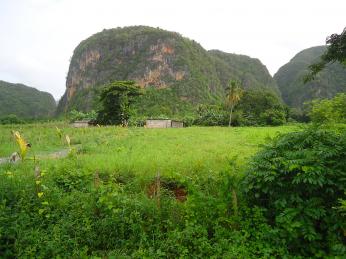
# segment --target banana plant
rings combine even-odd
[[[20,134],[18,131],[15,131],[13,134],[18,145],[20,150],[20,157],[24,162],[28,149],[29,145],[26,141]]]

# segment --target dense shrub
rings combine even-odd
[[[288,114],[289,118],[294,121],[297,122],[301,122],[305,123],[310,121],[310,117],[308,115],[307,106],[305,105],[302,109],[298,108],[290,108]]]
[[[75,110],[73,110],[68,114],[68,118],[70,122],[73,122],[79,120],[92,120],[94,121],[96,119],[97,113],[93,110],[89,112],[83,112]]]
[[[263,89],[249,89],[244,91],[244,93],[236,109],[242,115],[239,119],[239,125],[281,125],[286,122],[287,112],[286,108],[280,99],[277,94],[272,91]]]
[[[229,115],[229,113],[220,106],[216,105],[199,105],[197,108],[197,117],[194,123],[194,124],[198,125],[207,126],[219,126],[228,125]]]
[[[330,122],[335,123],[342,123],[346,122],[346,93],[339,93],[334,98],[330,99],[314,100],[311,102],[311,106],[309,114],[313,122],[320,123],[326,123]]]
[[[346,131],[342,129],[339,133],[329,129],[309,128],[303,131],[291,133],[277,138],[255,157],[245,180],[245,188],[249,203],[266,209],[266,216],[271,224],[279,229],[281,238],[286,240],[290,252],[297,255],[312,256],[341,255],[346,253],[344,232],[346,228],[346,222],[345,218],[336,207],[340,206],[339,199],[345,199],[346,179]]]
[[[0,257],[47,258],[82,258],[95,256],[99,257],[164,258],[188,257],[193,258],[236,258],[281,257],[287,255],[284,242],[280,241],[277,231],[265,222],[262,209],[251,208],[241,205],[236,210],[232,193],[235,187],[233,174],[225,173],[212,177],[203,174],[194,179],[181,179],[188,191],[188,200],[183,203],[178,201],[163,189],[159,196],[148,197],[144,187],[152,182],[152,178],[134,178],[129,181],[119,181],[119,175],[101,174],[95,179],[95,174],[84,170],[78,160],[67,159],[66,164],[50,167],[35,185],[34,174],[16,176],[16,168],[12,167],[12,172],[0,173]],[[242,204],[240,195],[237,200]]]
[[[284,124],[286,121],[286,115],[284,111],[282,110],[272,109],[268,109],[260,114],[260,117],[259,117],[261,124],[266,125],[271,125],[276,126]]]
[[[4,125],[7,124],[21,124],[25,123],[24,121],[19,118],[15,115],[11,114],[12,115],[8,115],[0,118],[0,124]]]

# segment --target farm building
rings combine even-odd
[[[183,126],[183,122],[179,121],[172,120],[166,119],[150,119],[146,120],[146,127],[149,128],[182,128]]]
[[[91,120],[81,120],[77,121],[73,121],[75,122],[71,123],[71,126],[77,128],[81,128],[88,127],[92,125]]]

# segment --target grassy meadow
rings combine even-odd
[[[5,157],[18,150],[17,144],[11,134],[11,130],[18,130],[22,135],[32,146],[29,150],[27,156],[30,160],[33,156],[38,157],[39,162],[43,164],[53,164],[64,163],[64,159],[54,159],[49,155],[69,148],[65,138],[67,134],[71,140],[71,146],[76,148],[78,159],[87,170],[96,171],[129,173],[137,175],[153,176],[159,172],[163,175],[177,175],[189,176],[204,173],[211,174],[227,168],[228,162],[236,157],[238,162],[242,164],[252,155],[269,139],[281,133],[285,133],[295,130],[298,126],[264,127],[236,127],[232,128],[220,127],[200,127],[161,129],[129,128],[111,127],[72,128],[67,124],[48,124],[38,124],[14,126],[0,126],[0,157]],[[62,130],[62,138],[58,135],[56,127]],[[15,165],[18,169],[23,165]],[[33,163],[29,161],[25,164]]]
[[[237,180],[237,174],[241,174],[250,158],[270,139],[280,134],[299,130],[299,126],[263,127],[196,127],[176,129],[155,129],[110,127],[72,128],[63,122],[26,125],[0,126],[0,157],[6,157],[19,149],[10,131],[18,130],[31,146],[23,163],[0,164],[0,257],[39,257],[43,258],[64,257],[81,258],[85,257],[136,258],[212,257],[217,258],[253,258],[285,255],[285,246],[270,239],[270,227],[263,222],[260,211],[248,208],[242,202],[241,196],[230,196],[230,188]],[[60,158],[53,154],[67,149],[70,155]],[[67,145],[66,134],[71,139],[71,147]],[[237,205],[243,212],[240,220]],[[56,127],[62,132],[60,137]]]

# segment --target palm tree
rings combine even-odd
[[[237,105],[242,96],[243,92],[238,81],[232,80],[231,82],[230,80],[230,85],[225,89],[228,91],[226,101],[226,106],[230,108],[230,112],[229,127],[231,127],[232,117],[233,110],[236,105]]]

